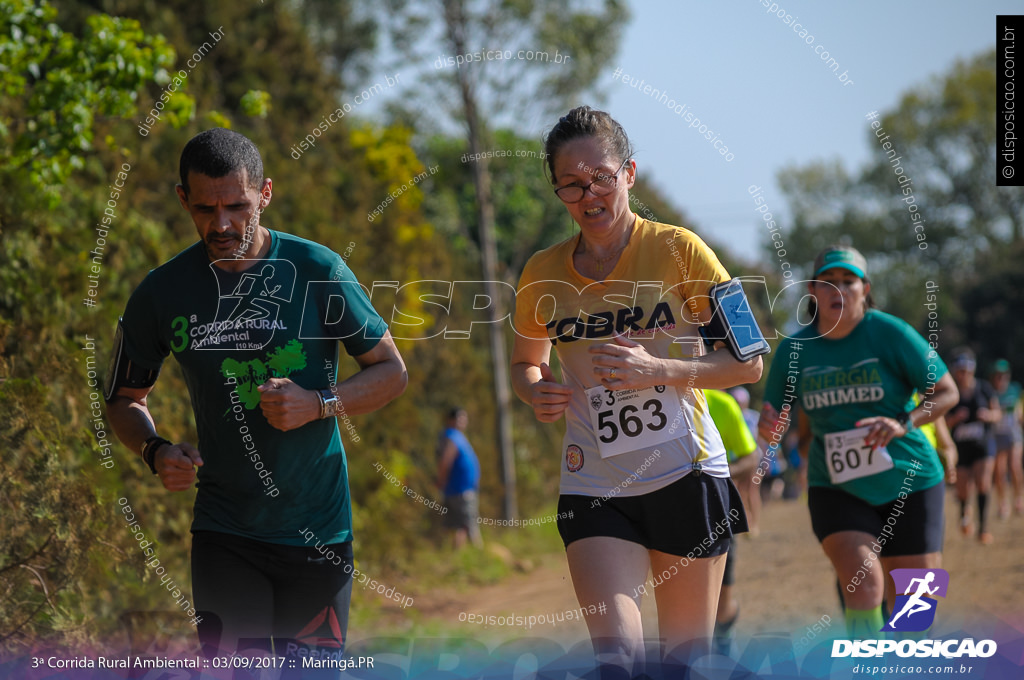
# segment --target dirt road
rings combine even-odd
[[[834,575],[811,530],[805,501],[778,502],[765,505],[759,537],[741,539],[737,576],[737,596],[743,608],[736,635],[742,640],[758,633],[788,631],[796,641],[807,628],[827,616],[834,626],[842,626]],[[948,597],[942,602],[932,633],[939,634],[985,620],[999,619],[1008,629],[1024,630],[1024,517],[1016,516],[1006,521],[990,520],[995,543],[983,547],[974,539],[961,536],[957,527],[958,507],[951,495],[947,499],[947,526],[943,565],[951,574]],[[583,621],[569,620],[532,626],[486,626],[460,622],[460,614],[538,616],[572,610],[578,607],[563,554],[546,560],[530,573],[517,575],[497,585],[465,591],[446,590],[417,595],[416,601],[421,623],[435,623],[481,640],[496,641],[517,637],[546,637],[567,645],[588,639]],[[643,602],[646,637],[657,637],[656,611],[652,596]],[[387,614],[381,625],[398,624],[398,612]]]

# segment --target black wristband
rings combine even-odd
[[[911,412],[903,412],[896,416],[896,420],[905,430],[905,434],[908,434],[916,428],[911,416]]]
[[[154,458],[156,450],[163,444],[174,445],[170,440],[157,436],[152,436],[145,441],[143,448],[142,457],[144,461],[149,467],[153,474],[157,474]]]

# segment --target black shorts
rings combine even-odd
[[[870,535],[881,545],[880,556],[918,555],[941,551],[943,543],[945,486],[942,481],[930,488],[909,494],[904,501],[900,499],[880,505],[872,505],[842,490],[831,487],[810,487],[808,491],[808,503],[814,532],[820,542],[829,535],[842,531],[860,531]]]
[[[627,497],[617,496],[606,500],[596,497],[577,495],[561,495],[558,504],[558,530],[566,547],[575,540],[597,536],[615,537],[642,545],[646,548],[678,556],[711,557],[728,552],[732,535],[748,531],[747,522],[740,495],[731,479],[711,477],[705,473],[691,473],[663,488],[644,495]]]
[[[983,461],[987,458],[994,458],[997,452],[994,439],[984,442],[976,442],[972,441],[956,443],[958,455],[957,467],[972,467],[974,463]]]
[[[209,657],[247,649],[270,651],[270,639],[274,639],[277,656],[305,655],[307,649],[314,649],[327,658],[341,658],[346,637],[354,567],[351,541],[323,546],[293,546],[268,543],[236,535],[210,531],[195,531],[193,535],[191,561],[193,591],[196,609],[202,620],[198,623],[198,634],[204,654]]]

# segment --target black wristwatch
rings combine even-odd
[[[155,451],[163,444],[173,445],[172,442],[164,438],[154,435],[145,440],[141,451],[143,460],[149,467],[154,475],[158,473],[155,467]]]
[[[908,434],[916,428],[911,417],[911,412],[904,412],[896,416],[896,420],[905,430],[905,434]]]

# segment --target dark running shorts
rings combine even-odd
[[[444,504],[448,509],[442,520],[443,526],[448,528],[472,530],[479,524],[478,496],[475,491],[470,490],[457,495],[444,497]]]
[[[236,535],[210,531],[195,531],[193,535],[191,560],[192,580],[195,607],[202,620],[198,623],[198,634],[204,654],[209,657],[236,651],[243,654],[246,649],[270,651],[270,639],[275,638],[275,651],[278,656],[306,655],[305,649],[315,649],[328,658],[340,657],[344,650],[354,569],[351,541],[323,546],[292,546],[268,543]]]
[[[705,473],[691,472],[679,480],[663,488],[644,495],[627,497],[616,496],[606,500],[596,497],[577,495],[561,495],[558,504],[558,528],[565,547],[576,540],[597,536],[615,537],[642,545],[646,548],[678,556],[711,557],[728,552],[732,535],[748,531],[747,522],[740,495],[731,479],[711,477]]]
[[[842,531],[860,531],[870,535],[881,544],[880,556],[918,555],[941,551],[943,543],[945,484],[940,482],[930,488],[909,494],[905,499],[874,506],[842,490],[830,487],[810,487],[808,491],[808,503],[814,532],[820,542],[829,535]]]
[[[995,458],[997,451],[994,439],[991,439],[984,442],[960,442],[956,443],[958,455],[957,463],[957,467],[971,467],[977,462],[983,461],[987,458]]]

